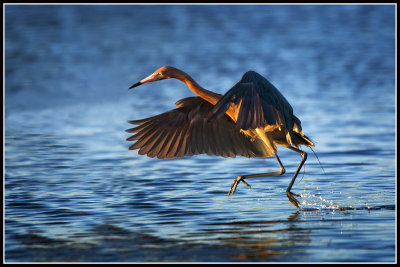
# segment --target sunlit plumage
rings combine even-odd
[[[176,102],[176,109],[145,119],[128,121],[138,126],[125,131],[135,134],[126,140],[131,141],[136,141],[129,149],[139,149],[138,154],[161,158],[177,158],[201,154],[206,154],[214,156],[231,157],[242,156],[251,158],[256,157],[275,157],[280,167],[280,171],[239,176],[233,183],[228,193],[232,195],[241,181],[249,186],[244,179],[251,178],[284,174],[285,170],[277,154],[277,144],[288,148],[301,154],[302,159],[287,189],[287,194],[293,203],[292,193],[290,191],[298,173],[307,158],[307,153],[299,149],[299,145],[314,146],[313,142],[303,134],[300,121],[293,113],[292,107],[281,93],[266,79],[254,71],[248,71],[243,76],[226,94],[222,95],[209,91],[201,87],[187,73],[172,67],[162,67],[148,77],[133,85],[129,88],[136,87],[145,83],[171,78],[179,79],[187,85],[199,97],[190,97],[182,99]],[[298,204],[296,199],[294,205]]]

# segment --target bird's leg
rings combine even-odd
[[[285,169],[276,153],[274,153],[274,155],[280,167],[280,170],[275,172],[264,173],[258,174],[245,175],[237,177],[234,181],[228,193],[228,196],[232,194],[233,195],[236,190],[237,185],[242,181],[245,184],[251,188],[251,186],[247,183],[243,179],[261,177],[274,176],[281,175],[285,173]]]
[[[288,194],[292,194],[296,196],[300,196],[295,194],[294,194],[290,192],[296,178],[303,165],[307,158],[307,153],[303,151],[293,147],[290,147],[288,148],[300,154],[302,158],[302,159],[296,171],[293,176],[291,181],[288,186],[286,192]]]

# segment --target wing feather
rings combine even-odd
[[[293,144],[294,140],[293,130],[294,124],[294,120],[293,110],[291,106],[282,94],[265,78],[253,71],[248,71],[243,76],[241,80],[237,83],[224,95],[218,101],[208,116],[210,121],[219,118],[225,114],[233,104],[234,109],[239,111],[235,115],[236,125],[236,129],[246,130],[251,129],[262,128],[266,126],[281,126],[288,136],[287,140],[289,144]]]
[[[188,135],[187,133],[189,130],[190,125],[187,123],[185,124],[184,124],[180,133],[179,134],[178,140],[179,140],[176,144],[176,153],[172,156],[180,158],[185,156],[185,152],[187,148],[188,144]]]
[[[214,155],[228,157],[244,156],[249,157],[264,156],[260,149],[251,142],[249,138],[238,129],[236,129],[234,121],[226,115],[221,116],[213,121],[209,121],[207,116],[213,108],[211,104],[199,97],[192,97],[183,99],[177,102],[178,108],[149,118],[138,120],[128,121],[139,126],[125,130],[135,134],[127,138],[127,141],[137,141],[128,149],[139,149],[139,154],[146,154],[150,157],[165,158],[172,158],[202,154]]]
[[[158,148],[159,143],[163,141],[162,137],[164,131],[160,131],[158,132],[154,132],[153,137],[153,138],[140,147],[139,153],[140,155],[144,155],[146,154],[150,157],[155,157],[158,153],[157,146]]]

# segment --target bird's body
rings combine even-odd
[[[176,158],[201,154],[205,154],[226,157],[242,156],[247,157],[267,157],[276,156],[281,171],[268,173],[239,176],[234,182],[228,194],[235,193],[237,184],[241,181],[248,185],[243,179],[249,178],[284,174],[285,170],[277,155],[277,145],[281,145],[302,154],[302,160],[287,190],[288,195],[295,179],[305,160],[307,154],[299,149],[299,145],[314,146],[313,142],[302,132],[301,122],[293,113],[292,107],[282,94],[266,79],[254,71],[249,71],[244,74],[241,80],[237,83],[224,95],[218,94],[207,90],[198,85],[190,76],[178,69],[171,67],[162,67],[148,77],[130,87],[132,88],[148,82],[175,77],[185,83],[199,97],[191,97],[182,99],[176,102],[178,108],[147,119],[128,121],[139,126],[126,130],[135,134],[126,140],[131,141],[137,141],[129,149],[139,149],[139,154],[146,154],[150,157],[165,158]]]

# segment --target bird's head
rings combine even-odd
[[[165,79],[168,79],[173,77],[174,72],[178,71],[177,70],[176,68],[167,66],[163,66],[155,71],[155,72],[146,78],[132,85],[129,89],[136,87],[145,83],[157,81]]]

